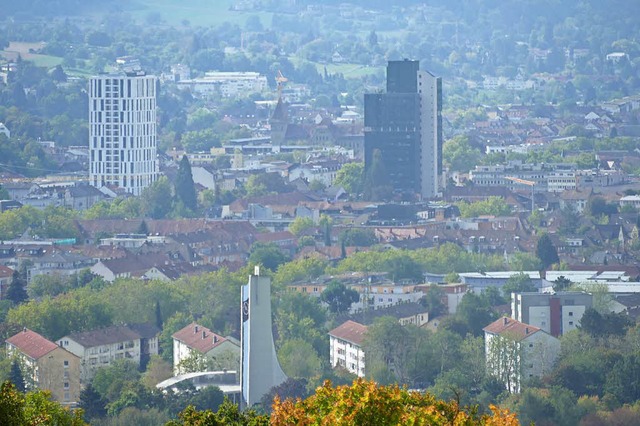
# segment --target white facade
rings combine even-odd
[[[158,170],[156,130],[156,78],[150,75],[117,73],[96,76],[91,78],[89,91],[90,169],[90,182],[94,187],[113,186],[121,187],[137,196],[157,179]]]
[[[252,93],[259,93],[265,91],[268,87],[267,78],[259,73],[253,72],[207,72],[203,78],[199,78],[179,81],[177,85],[183,88],[190,88],[193,94],[204,97],[209,97],[218,95],[224,97],[231,97],[246,96]]]
[[[340,367],[345,369],[359,377],[365,377],[365,355],[361,345],[367,330],[367,326],[349,320],[329,332],[330,344],[330,365],[333,367]]]
[[[418,82],[418,93],[421,99],[421,111],[420,116],[422,132],[421,136],[421,196],[425,199],[437,197],[443,184],[440,182],[442,158],[442,147],[443,143],[441,110],[442,106],[442,78],[436,77],[427,71],[419,70],[417,74]]]
[[[536,377],[541,377],[550,372],[560,352],[560,340],[533,326],[503,317],[485,328],[485,352],[487,372],[501,381],[509,392],[519,393],[526,382]]]

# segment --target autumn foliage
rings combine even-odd
[[[395,386],[381,386],[359,378],[350,386],[339,386],[334,388],[328,381],[307,399],[294,401],[290,400],[282,401],[275,399],[271,416],[271,424],[275,426],[296,425],[374,425],[378,426],[393,425],[447,425],[464,426],[468,425],[511,426],[519,425],[516,415],[492,405],[492,415],[480,415],[475,409],[461,408],[456,401],[448,402],[439,400],[431,395],[414,392]]]

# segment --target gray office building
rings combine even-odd
[[[417,194],[423,199],[429,199],[438,196],[441,188],[442,164],[442,83],[440,78],[419,69],[419,61],[389,61],[387,68],[387,84],[386,93],[372,94],[365,94],[365,153],[365,171],[371,167],[374,151],[379,150],[392,187],[395,192]]]
[[[556,337],[560,336],[567,332],[577,328],[584,313],[587,309],[592,307],[593,301],[592,294],[581,292],[559,292],[555,294],[527,293],[512,293],[511,304],[511,317],[521,322],[535,326]]]

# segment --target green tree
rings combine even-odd
[[[481,156],[480,150],[471,146],[468,136],[456,136],[453,138],[448,140],[444,143],[442,155],[444,163],[448,166],[451,171],[456,171],[467,172],[479,164]]]
[[[337,173],[334,181],[334,185],[341,186],[352,196],[356,196],[362,192],[363,187],[364,165],[363,163],[345,163]]]
[[[345,245],[351,247],[355,246],[360,247],[368,247],[376,244],[378,240],[373,230],[369,229],[357,228],[350,228],[341,232],[339,237],[339,241]]]
[[[175,183],[175,195],[177,199],[183,203],[185,207],[194,212],[197,208],[197,197],[190,164],[186,155],[184,155],[180,161]]]
[[[252,245],[249,257],[249,262],[254,265],[261,265],[273,271],[277,270],[279,266],[287,262],[289,257],[274,243],[263,243],[257,242]]]
[[[24,393],[26,390],[26,385],[22,371],[20,363],[18,359],[14,359],[11,364],[11,368],[9,376],[9,379],[18,391]]]
[[[7,290],[6,297],[7,299],[12,301],[14,305],[18,305],[23,303],[27,301],[29,297],[27,293],[26,287],[27,283],[23,276],[24,275],[17,270],[13,272],[12,280]]]
[[[97,391],[93,387],[90,382],[80,393],[79,406],[83,411],[85,420],[88,421],[95,419],[104,417],[106,414],[105,402]]]
[[[570,280],[563,276],[560,276],[553,281],[553,288],[555,292],[559,292],[568,290],[571,285],[572,284]]]
[[[538,239],[536,246],[536,256],[541,260],[543,268],[545,269],[554,264],[559,262],[559,258],[555,247],[552,242],[550,237],[547,233],[543,233]]]
[[[445,294],[441,287],[435,284],[431,284],[424,296],[421,300],[421,302],[428,310],[430,320],[447,312],[447,307],[443,301]]]
[[[522,273],[511,275],[505,284],[502,289],[504,294],[507,299],[510,299],[511,293],[516,292],[536,292],[537,290],[531,280],[529,275],[521,272]]]
[[[310,378],[320,374],[322,364],[317,352],[309,342],[299,339],[293,339],[285,342],[278,351],[278,357],[282,366],[283,370],[288,377],[295,378]]]
[[[321,294],[321,300],[328,304],[330,311],[334,313],[342,313],[346,312],[350,309],[351,305],[359,300],[359,294],[357,291],[348,288],[343,284],[335,280],[332,280]]]
[[[504,199],[500,197],[491,196],[485,200],[471,203],[465,202],[461,202],[456,204],[460,212],[460,215],[465,218],[476,217],[484,215],[499,216],[507,216],[511,214],[511,209]]]
[[[365,169],[365,176],[363,185],[364,197],[366,200],[377,201],[385,200],[390,198],[394,189],[390,184],[390,179],[380,150],[377,149],[373,152],[371,164]]]
[[[293,222],[289,226],[289,231],[298,237],[304,230],[315,227],[315,225],[312,219],[308,217],[296,217]]]
[[[496,319],[497,315],[489,305],[480,296],[473,293],[466,293],[463,297],[458,307],[455,317],[461,321],[466,326],[467,330],[475,336],[479,336],[483,334],[482,329]]]
[[[155,219],[162,219],[166,217],[171,210],[170,193],[171,195],[171,185],[166,177],[162,176],[142,192],[141,197],[141,204],[142,210],[145,216]]]
[[[138,382],[140,378],[140,373],[135,362],[125,359],[121,359],[115,361],[109,366],[98,369],[91,383],[94,388],[102,398],[110,402],[113,402],[120,398],[123,391],[129,383]]]

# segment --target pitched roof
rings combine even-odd
[[[14,270],[10,268],[3,265],[0,265],[0,278],[4,278],[13,276]]]
[[[17,348],[22,353],[35,360],[36,360],[59,347],[55,343],[50,341],[34,331],[24,328],[22,331],[7,339],[6,342]]]
[[[499,335],[508,337],[518,341],[522,340],[531,335],[541,330],[540,328],[527,324],[505,316],[505,317],[500,318],[487,326],[483,330],[488,333]]]
[[[367,326],[358,323],[350,320],[348,320],[339,326],[330,331],[329,335],[352,343],[360,346],[364,340],[364,336],[367,331]]]
[[[191,348],[205,354],[229,339],[227,339],[213,332],[209,329],[193,322],[172,335],[174,339],[179,341]]]
[[[136,340],[141,338],[140,334],[127,326],[113,326],[84,332],[69,334],[63,339],[71,339],[86,348],[128,341]]]
[[[147,339],[152,338],[160,334],[162,330],[152,323],[148,322],[146,323],[132,324],[128,325],[129,328],[140,335],[141,338]]]

